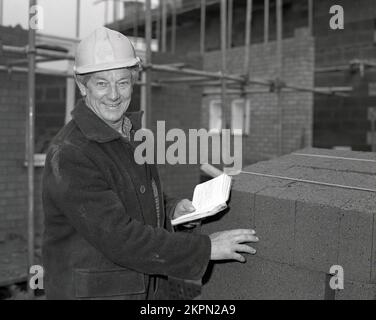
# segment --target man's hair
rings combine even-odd
[[[96,70],[96,72],[81,74],[75,74],[76,79],[85,86],[86,86],[92,75],[97,72]],[[138,65],[134,66],[125,68],[128,69],[131,73],[131,79],[133,85],[138,79],[140,68]]]

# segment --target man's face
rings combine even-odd
[[[133,86],[131,73],[132,72],[125,68],[119,69],[97,72],[92,75],[86,85],[86,86],[81,85],[80,88],[86,96],[86,102],[89,108],[93,110],[101,119],[109,123],[115,123],[120,120],[128,108],[131,100],[132,88]]]

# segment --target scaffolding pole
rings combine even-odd
[[[227,29],[226,24],[226,14],[227,10],[226,5],[226,0],[221,0],[220,15],[221,21],[220,25],[221,37],[221,69],[223,76],[226,72],[226,64],[227,66],[226,59],[226,33]],[[222,115],[223,124],[222,127],[226,129],[228,128],[227,122],[226,111],[226,78],[222,77],[221,103]]]
[[[176,5],[175,1],[173,1],[172,6],[172,19],[171,24],[172,22],[171,37],[171,52],[174,53],[175,53],[176,47],[176,28],[177,20],[176,9]]]
[[[264,0],[264,43],[268,43],[269,39],[269,4],[269,0]]]
[[[232,89],[227,89],[227,94],[238,95],[243,93],[248,94],[259,94],[261,93],[266,94],[270,94],[270,90],[264,89],[250,89],[238,88],[233,84],[227,86]],[[204,95],[219,95],[221,91],[214,87],[221,85],[217,80],[217,82],[213,81],[209,82],[195,82],[189,86],[210,86],[214,88],[204,90]],[[329,88],[323,87],[321,88],[319,87],[314,90],[317,90],[317,94],[329,95],[333,95],[334,92],[345,92],[352,91],[352,87],[341,87],[335,88],[337,87]],[[294,89],[288,88],[281,89],[285,92],[289,92],[300,91]],[[162,84],[165,82],[161,82]],[[308,91],[311,92],[313,91]]]
[[[134,40],[135,42],[138,36],[138,13],[139,9],[138,11],[137,1],[135,1],[136,3],[136,12],[134,13],[135,15],[136,16],[132,17],[133,23],[133,34]]]
[[[162,3],[162,26],[161,30],[162,34],[161,41],[161,50],[162,52],[166,52],[167,44],[167,4],[166,0],[160,0]]]
[[[177,73],[196,76],[202,76],[210,78],[218,79],[222,79],[222,78],[239,82],[245,82],[245,77],[238,75],[233,75],[225,74],[221,72],[214,72],[185,68],[181,68],[173,66],[163,65],[158,65],[152,64],[144,66],[146,69],[150,69],[156,71],[171,73]],[[270,82],[265,81],[261,80],[254,80],[254,84],[266,85],[270,86]]]
[[[277,28],[276,32],[277,44],[277,81],[279,82],[281,81],[283,61],[282,43],[283,27],[283,11],[282,13],[283,7],[282,0],[276,0],[276,22]],[[278,119],[278,154],[279,156],[283,154],[283,105],[281,102],[281,91],[279,86],[276,91],[277,97]]]
[[[28,101],[27,124],[27,139],[26,148],[27,154],[28,188],[28,217],[27,221],[28,231],[28,260],[27,266],[28,282],[27,286],[28,290],[28,294],[30,298],[34,298],[34,292],[30,287],[30,275],[29,271],[31,266],[34,265],[35,238],[34,219],[34,135],[35,101],[35,69],[36,65],[35,60],[36,56],[35,47],[35,30],[29,26],[28,37],[29,48],[28,53],[29,62],[28,63]],[[31,8],[36,5],[36,0],[29,0],[29,19],[32,18]]]
[[[353,91],[353,87],[328,87],[306,88],[301,88],[293,86],[288,85],[285,87],[281,87],[281,91],[286,92],[293,92],[297,91],[313,93],[317,94],[333,96],[333,95],[342,97],[346,97],[349,95],[346,93]],[[245,93],[266,93],[270,94],[270,89],[244,88],[239,87],[239,83],[233,82],[228,84],[228,88],[231,88],[233,90],[237,90],[238,94]],[[221,82],[217,80],[198,80],[195,82],[191,83],[188,81],[189,86],[211,86],[214,92],[217,88],[215,87],[221,86]],[[158,83],[163,84],[170,82],[159,81]],[[174,83],[179,84],[179,82],[177,81]],[[220,90],[215,92],[220,93]]]
[[[27,65],[28,63],[28,58],[23,58],[21,59],[16,59],[11,61],[7,63],[7,66],[10,68],[14,66],[21,65]],[[36,58],[36,63],[49,62],[61,60],[63,59],[47,58],[38,58],[40,57]]]
[[[51,50],[34,48],[35,53],[37,56],[51,58],[58,60],[73,60],[76,58],[72,55],[64,53],[61,53]],[[1,49],[5,52],[18,54],[27,55],[29,50],[28,46],[20,47],[7,45],[3,45]]]
[[[373,118],[371,121],[371,150],[372,152],[376,152],[376,139],[375,134],[376,132],[375,121]]]
[[[309,31],[311,36],[313,36],[313,0],[308,0],[308,25]]]
[[[245,76],[228,74],[224,74],[221,72],[215,72],[200,70],[179,67],[166,65],[156,65],[153,64],[149,65],[145,65],[144,68],[149,69],[156,71],[170,73],[182,74],[194,76],[205,77],[213,79],[224,79],[242,84],[246,83],[270,87],[275,86],[275,80],[271,80],[251,77],[248,80]],[[283,88],[290,89],[296,91],[308,92],[321,94],[328,95],[346,96],[345,93],[337,93],[337,91],[350,91],[350,87],[344,87],[314,88],[306,87],[295,85],[288,84],[278,80],[278,84],[282,90]]]
[[[158,50],[159,51],[161,51],[161,1],[163,0],[158,0],[158,6],[156,10],[156,24],[155,22],[156,28],[155,33],[157,42]],[[145,8],[145,14],[147,14],[146,12],[147,10],[145,6]],[[151,22],[152,20],[152,16],[151,18]],[[146,6],[146,1],[145,4]],[[151,13],[150,14],[151,16]],[[145,22],[146,24],[146,21]],[[146,34],[146,31],[145,32]],[[146,38],[146,35],[145,36]]]
[[[185,83],[201,81],[208,81],[207,77],[203,76],[189,76],[185,77],[173,77],[164,79],[160,79],[159,78],[158,83],[172,83],[170,84],[179,83]]]
[[[228,18],[227,25],[228,33],[227,44],[228,48],[231,48],[232,46],[232,35],[233,17],[233,0],[228,0],[228,9],[227,7],[228,14]]]
[[[249,53],[251,41],[251,36],[252,16],[253,4],[253,0],[247,0],[246,15],[245,37],[245,42],[244,63],[244,70],[247,75],[247,79],[249,76],[250,70],[250,60]]]
[[[3,25],[3,13],[4,9],[3,0],[0,0],[0,26]]]
[[[81,1],[79,0],[75,0],[77,1],[76,4],[76,37],[78,40],[80,33],[80,15]]]
[[[205,53],[205,36],[206,30],[205,32],[206,24],[206,0],[201,0],[201,9],[200,28],[200,53],[203,54]]]
[[[72,74],[62,71],[53,70],[41,68],[35,68],[35,73],[38,74],[48,75],[66,77],[72,77],[73,79],[73,74]],[[10,73],[14,72],[21,73],[28,73],[29,69],[28,67],[9,66],[5,65],[0,65],[0,71],[4,71]]]
[[[152,63],[152,53],[151,49],[152,33],[152,27],[151,4],[151,0],[145,0],[146,9],[145,12],[145,29],[146,51],[146,64],[148,65]],[[144,79],[145,83],[145,114],[146,118],[145,123],[147,128],[151,130],[151,96],[152,92],[151,87],[151,71],[148,67],[145,71],[145,75]]]

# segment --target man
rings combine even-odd
[[[132,89],[138,72],[139,60],[130,41],[120,33],[101,27],[80,43],[77,49],[75,64],[76,81],[83,98],[76,106],[72,114],[73,118],[57,135],[52,142],[47,156],[43,180],[43,201],[45,216],[45,231],[43,245],[43,262],[46,273],[46,294],[48,299],[150,299],[169,298],[165,289],[166,277],[196,280],[202,277],[210,260],[229,259],[244,261],[244,257],[238,252],[255,253],[254,249],[243,243],[257,241],[253,230],[236,230],[216,233],[210,236],[183,232],[173,232],[170,219],[195,210],[189,200],[177,201],[164,196],[156,165],[138,165],[134,159],[135,142],[133,138],[135,131],[141,127],[141,113],[126,113],[131,100]]]

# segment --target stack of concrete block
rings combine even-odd
[[[208,234],[218,231],[237,228],[254,228],[260,239],[258,244],[250,244],[257,249],[257,254],[253,256],[247,255],[247,263],[229,262],[214,264],[212,270],[208,273],[202,290],[204,299],[375,299],[376,295],[376,154],[372,153],[308,148],[271,160],[257,163],[243,169],[243,173],[234,177],[231,197],[228,211],[206,221],[202,228],[203,232]],[[344,273],[344,290],[333,290],[329,284],[331,278],[330,268],[335,265],[342,266]],[[269,175],[269,177],[246,173],[245,172],[259,173]],[[321,182],[322,184],[310,184],[305,180]],[[289,178],[306,181],[287,180],[280,177]]]

